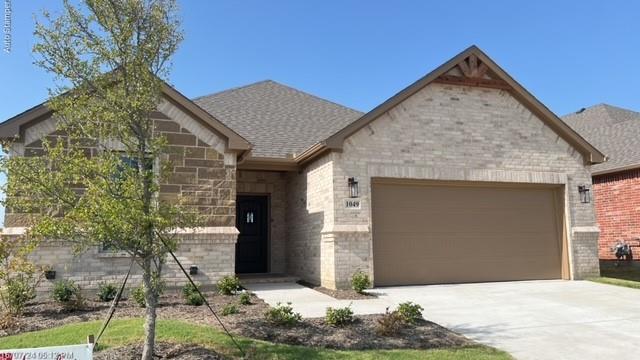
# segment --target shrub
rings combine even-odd
[[[81,308],[83,304],[83,300],[80,287],[72,280],[59,280],[54,285],[53,292],[53,296],[54,300],[61,304],[66,308],[70,310]]]
[[[361,271],[356,271],[352,276],[351,281],[352,289],[356,291],[358,293],[363,293],[364,290],[370,287],[371,287],[371,281],[368,275],[365,273]]]
[[[302,320],[302,316],[298,313],[293,312],[293,309],[290,302],[285,305],[280,304],[282,303],[278,303],[275,307],[270,308],[266,311],[265,316],[266,320],[271,323],[278,325],[284,325],[291,326],[296,324]]]
[[[115,284],[104,282],[106,283],[100,283],[99,286],[97,295],[100,300],[104,302],[108,302],[114,300],[117,294],[118,290]]]
[[[232,295],[236,293],[240,287],[240,282],[238,278],[234,276],[226,276],[222,278],[217,282],[217,288],[219,293],[223,295]]]
[[[131,290],[131,296],[137,304],[141,307],[146,307],[145,292],[144,286],[142,285],[141,285]]]
[[[187,304],[195,306],[200,306],[204,304],[204,299],[198,291],[200,287],[199,283],[195,285],[188,283],[183,287],[182,292]]]
[[[353,320],[353,312],[349,306],[342,308],[334,308],[328,307],[326,313],[325,321],[328,325],[335,326],[342,326],[352,322]]]
[[[38,244],[36,240],[23,237],[14,237],[4,236],[0,238],[0,285],[0,306],[1,322],[5,324],[11,323],[13,315],[20,315],[27,303],[35,297],[35,290],[39,282],[42,278],[42,268],[38,267],[28,259],[28,256]]]
[[[130,290],[130,295],[137,304],[141,307],[146,307],[145,292],[145,288],[143,282],[139,286]],[[164,281],[158,278],[158,279],[155,278],[151,281],[153,282],[153,286],[156,290],[158,298],[163,294],[166,286]]]
[[[17,323],[16,320],[15,316],[8,312],[4,312],[0,313],[0,330],[4,330],[9,329],[15,327]]]
[[[381,336],[390,336],[395,335],[401,330],[405,323],[403,319],[397,311],[389,312],[389,309],[387,307],[385,314],[380,317],[377,321],[375,329],[376,333]]]
[[[227,305],[223,307],[221,314],[224,316],[226,316],[239,313],[239,311],[238,307],[234,304],[227,304]]]
[[[244,292],[240,295],[239,302],[242,305],[250,305],[251,303],[251,294],[247,292]]]
[[[36,298],[35,285],[31,276],[22,274],[22,275],[8,279],[5,285],[5,294],[2,296],[6,298],[5,302],[9,313],[13,315],[21,315],[27,303]]]
[[[422,319],[422,315],[423,307],[417,304],[410,302],[400,303],[396,310],[396,311],[405,323],[414,324],[421,319]]]

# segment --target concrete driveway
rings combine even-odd
[[[379,298],[369,300],[341,301],[296,284],[265,284],[250,286],[251,290],[270,304],[291,302],[294,309],[306,317],[322,317],[327,306],[351,306],[358,314],[383,313],[386,307],[407,301],[413,301],[423,306],[425,318],[449,328],[477,341],[509,352],[518,359],[614,359],[640,359],[640,290],[626,288],[583,281],[564,281],[558,280],[468,284],[393,287],[373,289]]]
[[[425,286],[394,287],[378,289],[394,302],[412,300],[425,307],[424,316],[428,319],[465,335],[479,342],[507,351],[518,359],[640,359],[640,290],[626,288],[583,281],[563,281],[559,280]]]

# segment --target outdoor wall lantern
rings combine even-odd
[[[198,273],[198,267],[194,265],[191,265],[189,269],[189,274],[192,275],[197,275]]]
[[[56,276],[56,271],[54,270],[47,270],[44,272],[45,278],[45,279],[50,280],[54,280]]]
[[[351,178],[348,178],[348,184],[350,196],[352,198],[357,198],[359,195],[358,181],[353,177],[349,177]]]
[[[578,189],[580,195],[580,199],[581,203],[590,203],[590,190],[588,186],[589,185],[580,185],[579,184]]]

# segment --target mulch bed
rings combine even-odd
[[[111,303],[87,300],[82,310],[68,311],[58,304],[48,300],[33,303],[26,307],[23,316],[16,319],[16,324],[8,329],[0,330],[0,337],[20,333],[45,329],[72,323],[102,320],[106,318]],[[158,309],[158,319],[173,319],[205,325],[212,325],[217,328],[221,328],[205,306],[194,306],[186,305],[182,297],[178,295],[167,295],[161,297]],[[251,299],[252,305],[244,306],[239,306],[240,313],[221,317],[227,327],[234,328],[236,322],[243,321],[247,318],[262,318],[269,306],[260,299],[252,295]],[[145,310],[137,305],[133,300],[127,299],[120,302],[113,319],[139,317],[143,317]],[[239,295],[227,296],[215,294],[205,294],[213,308],[219,314],[224,306],[231,303],[239,304]]]
[[[377,320],[383,315],[365,315],[355,317],[355,321],[342,327],[334,327],[325,324],[323,318],[306,319],[301,323],[292,327],[271,325],[262,319],[255,319],[241,329],[244,336],[285,344],[348,350],[381,349],[425,349],[447,347],[461,347],[473,345],[472,341],[435,323],[423,320],[414,325],[407,325],[394,336],[381,336],[376,333]]]
[[[239,306],[240,313],[220,317],[225,325],[232,333],[252,338],[285,344],[353,350],[370,349],[422,349],[446,347],[462,347],[474,344],[471,340],[429,321],[421,321],[414,325],[406,325],[398,333],[391,336],[381,336],[376,333],[377,320],[383,315],[356,316],[354,322],[343,327],[333,327],[325,324],[323,318],[305,319],[299,324],[291,327],[274,325],[267,322],[264,317],[264,312],[270,307],[252,294],[252,305]],[[17,319],[18,325],[6,330],[0,330],[0,336],[55,327],[70,323],[105,319],[110,303],[88,301],[84,310],[70,312],[65,310],[59,305],[51,301],[33,303],[26,308],[25,315]],[[173,319],[195,324],[206,325],[221,328],[205,306],[187,306],[179,295],[169,295],[161,298],[158,314],[159,319]],[[206,349],[185,345],[162,344],[157,351],[177,354],[175,359],[219,359],[219,355]],[[137,345],[116,349],[111,349],[99,352],[97,359],[118,359],[139,358]],[[120,305],[114,318],[144,317],[144,310],[131,300],[124,300]],[[207,298],[218,313],[226,304],[239,302],[239,295],[231,296],[214,295],[208,294]]]
[[[160,342],[156,344],[154,353],[158,358],[165,359],[188,360],[213,360],[224,359],[224,357],[210,349],[195,345],[185,344],[176,344]],[[141,359],[143,344],[132,344],[126,346],[95,352],[94,360],[135,360]]]
[[[370,293],[361,294],[351,289],[345,290],[334,290],[330,289],[320,286],[316,286],[312,284],[308,283],[304,281],[298,281],[298,285],[299,284],[317,291],[330,296],[336,299],[343,300],[353,300],[374,299],[378,297],[374,294]]]

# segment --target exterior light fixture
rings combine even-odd
[[[44,272],[45,278],[45,279],[50,280],[54,280],[56,277],[56,271],[54,270],[47,270]]]
[[[351,198],[355,198],[359,197],[359,193],[358,182],[355,177],[349,177],[348,180],[349,193]]]
[[[192,275],[197,275],[198,273],[198,267],[194,265],[193,265],[191,266],[190,266],[189,270],[189,274]]]
[[[580,195],[580,199],[581,203],[590,203],[590,190],[588,186],[589,185],[579,185],[578,187],[578,191]]]

